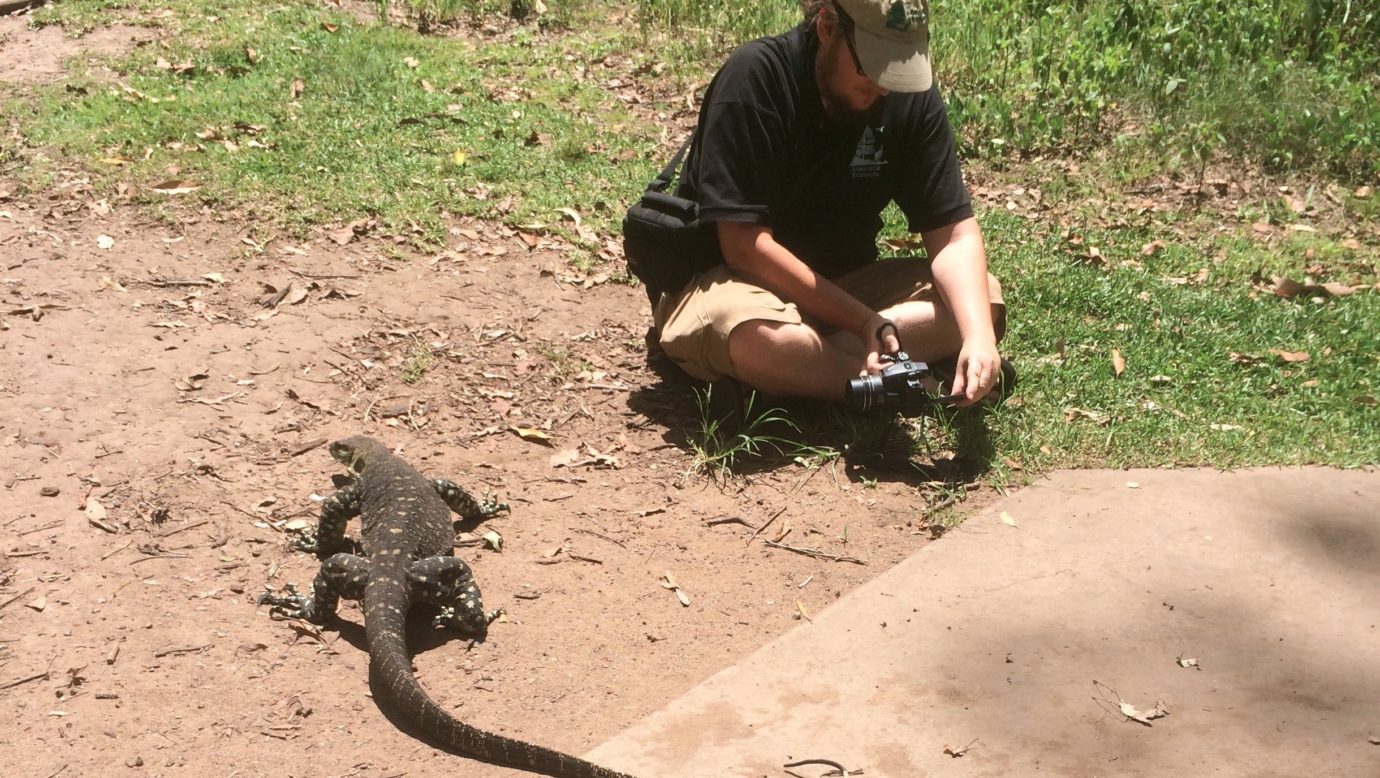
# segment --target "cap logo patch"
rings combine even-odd
[[[905,32],[926,25],[926,13],[923,5],[909,7],[901,0],[896,0],[890,6],[887,16],[885,26],[889,29]]]

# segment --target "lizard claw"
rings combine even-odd
[[[315,554],[318,550],[319,546],[316,530],[311,528],[304,528],[296,531],[296,536],[290,544],[294,550]]]
[[[287,582],[279,594],[268,592],[261,593],[257,599],[257,605],[271,605],[270,616],[274,618],[294,618],[311,620],[311,598],[298,594],[293,584]]]
[[[492,496],[486,493],[482,500],[479,501],[479,507],[482,518],[490,518],[502,512],[511,512],[510,506],[506,503],[498,501]]]

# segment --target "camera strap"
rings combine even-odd
[[[881,341],[885,330],[889,327],[894,330],[898,346],[898,351],[903,351],[904,347],[901,343],[899,329],[895,323],[891,321],[885,321],[875,330],[875,337],[877,341]]]
[[[647,191],[656,192],[665,192],[675,178],[679,167],[694,137],[693,131],[683,142],[673,157],[647,187]]]

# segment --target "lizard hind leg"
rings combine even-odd
[[[440,606],[440,611],[433,620],[434,627],[450,627],[465,635],[481,639],[486,635],[488,624],[503,614],[500,609],[487,614],[483,609],[481,594],[468,565],[458,557],[436,556],[417,560],[408,568],[408,580],[413,600]]]

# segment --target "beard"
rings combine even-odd
[[[839,100],[826,95],[821,95],[824,112],[831,124],[845,130],[861,129],[866,126],[881,126],[883,118],[885,103],[884,98],[878,97],[871,105],[861,109],[849,107]]]

